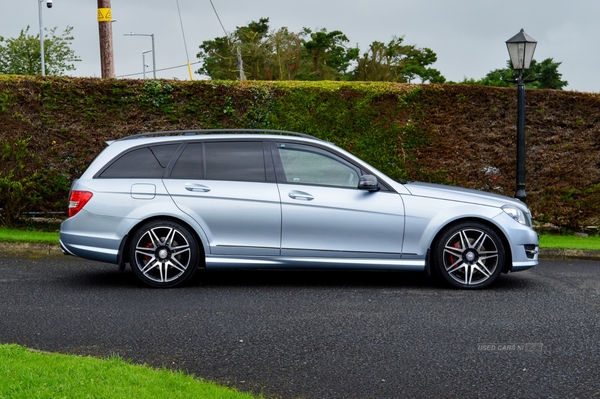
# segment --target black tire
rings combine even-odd
[[[132,270],[141,281],[152,287],[165,288],[175,287],[187,281],[194,273],[199,263],[200,251],[198,243],[193,234],[184,226],[176,222],[168,220],[154,220],[141,226],[132,237],[129,250],[129,257]]]
[[[463,289],[480,289],[492,284],[497,278],[505,266],[505,249],[502,240],[494,230],[483,224],[475,222],[467,222],[452,226],[443,232],[433,247],[432,258],[439,274],[452,286]]]

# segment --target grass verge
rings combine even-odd
[[[564,249],[585,250],[600,250],[600,236],[579,237],[568,235],[552,235],[544,234],[540,236],[540,248]]]
[[[50,232],[29,230],[15,229],[3,227],[0,227],[0,242],[24,242],[41,243],[58,244],[59,240],[59,232]]]
[[[173,372],[165,369],[157,370],[129,363],[118,357],[114,357],[104,360],[96,358],[38,352],[16,345],[0,345],[0,398],[130,398],[204,398],[235,399],[254,399],[258,397],[194,378],[182,372]]]

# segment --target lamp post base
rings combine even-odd
[[[518,188],[516,192],[514,197],[520,200],[524,203],[526,203],[527,196],[524,188]]]

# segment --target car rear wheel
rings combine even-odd
[[[156,220],[143,225],[132,237],[130,248],[130,260],[133,271],[140,280],[150,286],[164,288],[172,287],[182,284],[192,276],[199,262],[199,247],[197,241],[187,228],[178,223],[167,220]]]
[[[448,229],[442,234],[434,247],[434,260],[438,271],[448,283],[456,287],[464,289],[476,289],[485,287],[494,282],[504,268],[505,258],[505,249],[502,241],[495,231],[483,224],[473,222],[456,225]]]

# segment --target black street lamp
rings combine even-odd
[[[526,171],[525,162],[525,88],[523,76],[525,70],[529,69],[537,43],[534,39],[528,36],[522,28],[519,33],[505,42],[507,46],[513,68],[519,72],[516,82],[518,86],[518,91],[517,104],[518,108],[517,119],[517,165],[516,188],[515,197],[526,203],[525,180]]]

